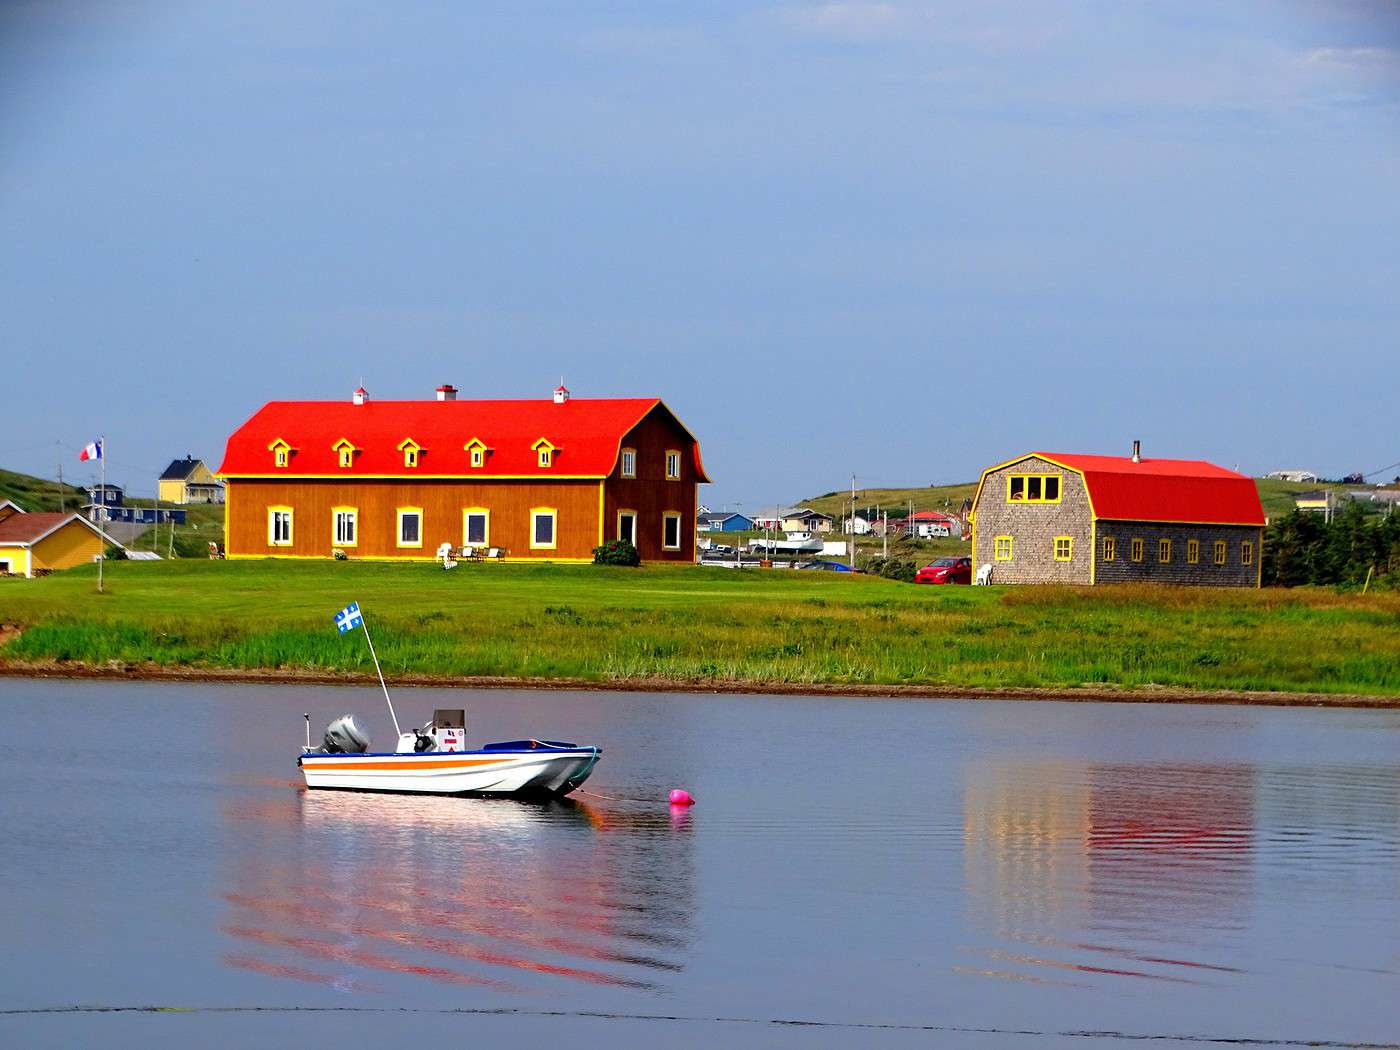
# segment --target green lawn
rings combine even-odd
[[[344,604],[358,599],[370,618],[386,671],[448,676],[563,677],[585,681],[660,679],[727,686],[749,683],[894,684],[990,687],[1072,687],[1086,684],[1400,695],[1400,593],[1363,596],[1304,590],[1235,591],[1142,587],[1096,589],[919,587],[866,577],[684,566],[630,569],[539,565],[464,565],[448,574],[427,564],[217,561],[109,563],[106,595],[94,594],[94,569],[85,567],[37,580],[0,579],[0,623],[19,627],[0,653],[9,662],[75,661],[191,667],[365,670],[371,666],[361,637],[336,635],[331,617]]]

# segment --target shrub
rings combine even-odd
[[[103,554],[104,560],[118,561],[121,560],[127,560],[127,554],[126,549],[118,545],[111,545],[106,548]]]
[[[639,552],[633,544],[625,540],[612,540],[594,548],[593,553],[594,564],[626,566],[639,566],[641,561]]]

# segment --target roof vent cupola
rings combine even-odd
[[[561,378],[561,383],[553,392],[553,403],[562,405],[569,400],[570,394],[569,390],[564,386]]]
[[[366,403],[368,399],[368,393],[364,387],[360,386],[352,393],[352,403],[355,405],[362,405]]]
[[[436,400],[441,402],[448,401],[455,401],[458,393],[457,388],[450,384],[445,384],[436,388]]]

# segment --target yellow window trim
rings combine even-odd
[[[529,447],[537,453],[537,462],[539,467],[544,468],[553,467],[553,455],[557,452],[562,450],[559,446],[555,445],[546,438],[541,437]]]
[[[1111,562],[1116,560],[1116,537],[1104,537],[1103,544],[1103,556],[1102,560],[1105,562]]]
[[[279,546],[292,546],[294,539],[294,526],[295,518],[292,506],[278,505],[267,506],[267,543],[268,547]],[[286,541],[280,542],[273,540],[273,515],[277,512],[285,512],[288,516],[288,537]]]
[[[681,458],[682,452],[678,449],[667,449],[665,453],[665,476],[666,480],[680,480],[682,470]],[[676,471],[673,473],[671,469],[672,456],[676,457]]]
[[[424,515],[422,507],[412,507],[407,506],[396,508],[396,531],[395,535],[396,547],[401,548],[422,548],[424,531]],[[404,542],[402,538],[403,532],[403,519],[406,514],[416,514],[418,518],[418,542]]]
[[[1062,502],[1064,487],[1063,475],[1058,473],[1046,472],[1045,473],[1013,474],[1007,475],[1006,502],[1010,504],[1046,504]],[[1056,495],[1053,499],[1044,497],[1044,479],[1056,478]],[[1041,496],[1034,498],[1028,497],[1029,479],[1041,479]],[[1022,498],[1012,499],[1012,488],[1014,480],[1022,480]]]
[[[621,522],[624,515],[631,515],[633,519],[632,541],[635,546],[639,538],[638,529],[638,524],[640,516],[637,510],[632,508],[619,508],[616,513],[615,522],[616,522],[615,539],[622,539],[622,535]]]
[[[636,448],[624,447],[620,451],[620,477],[631,479],[636,479],[637,452]],[[629,453],[631,457],[631,470],[629,471],[626,465]]]
[[[491,516],[489,508],[479,507],[467,507],[462,510],[462,546],[490,546],[490,528]],[[468,517],[475,514],[481,515],[485,518],[484,527],[484,538],[479,541],[471,541],[468,536]]]
[[[1241,541],[1241,564],[1245,566],[1253,565],[1253,545],[1252,541]]]
[[[1213,556],[1213,564],[1216,566],[1224,566],[1227,562],[1227,545],[1225,540],[1214,541]]]
[[[683,528],[684,516],[683,512],[672,510],[667,510],[662,513],[661,545],[663,550],[672,551],[678,551],[682,549],[683,543]],[[669,546],[666,541],[666,528],[667,522],[672,519],[677,520],[676,533],[677,543]]]
[[[1186,560],[1188,564],[1199,564],[1199,540],[1195,539],[1188,539],[1187,544]]]
[[[1130,541],[1130,560],[1135,563],[1142,563],[1145,553],[1145,542],[1143,538],[1135,537]]]
[[[1158,559],[1160,564],[1169,564],[1172,560],[1172,540],[1169,538],[1160,538],[1159,541]]]
[[[360,533],[358,526],[358,506],[337,506],[332,508],[332,546],[341,548],[348,547],[357,547]],[[354,515],[354,539],[349,542],[341,542],[336,539],[336,530],[337,516],[342,513],[348,513]]]
[[[474,437],[464,444],[463,449],[469,453],[470,466],[474,468],[484,467],[486,455],[492,450],[481,439]]]
[[[1072,561],[1073,541],[1073,536],[1055,536],[1053,546],[1053,555],[1055,561],[1066,562]],[[1063,555],[1061,552],[1063,544]]]
[[[1012,561],[1014,556],[1014,538],[1006,534],[994,537],[994,561]]]
[[[529,547],[533,550],[555,550],[558,546],[558,533],[557,508],[549,507],[532,507],[529,512]],[[551,532],[552,542],[545,544],[537,543],[536,538],[535,520],[541,515],[548,515],[552,520],[552,527]]]
[[[289,443],[279,437],[267,446],[269,451],[273,452],[274,458],[274,465],[279,468],[284,468],[289,465],[291,455],[295,450]]]

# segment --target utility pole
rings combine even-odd
[[[66,503],[63,484],[62,469],[62,452],[61,445],[58,458],[57,479],[57,486],[61,513],[66,513]]]
[[[850,543],[848,550],[848,564],[854,570],[855,564],[856,526],[855,522],[856,512],[856,477],[852,473],[851,484]]]

